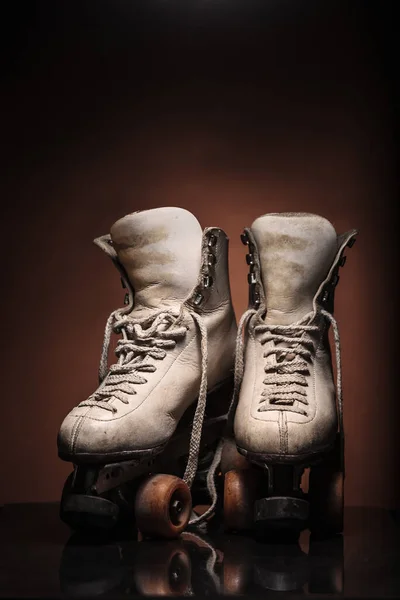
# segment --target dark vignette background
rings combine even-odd
[[[391,57],[396,55],[395,2],[263,0],[259,1],[188,0],[184,1],[81,0],[77,1],[13,3],[3,18],[2,163],[2,372],[0,502],[57,500],[70,467],[56,458],[56,433],[65,413],[94,389],[105,321],[111,311],[122,304],[123,292],[111,264],[90,241],[107,232],[114,221],[128,212],[163,205],[183,206],[194,212],[203,226],[222,226],[231,238],[230,270],[233,296],[238,319],[247,302],[246,266],[239,236],[241,229],[265,212],[304,210],[319,213],[331,220],[339,232],[358,226],[360,240],[350,252],[337,292],[336,312],[342,335],[347,465],[347,505],[399,506],[398,468],[400,411],[397,387],[397,298],[392,286],[398,272],[397,252],[397,81]]]

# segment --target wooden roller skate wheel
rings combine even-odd
[[[237,531],[245,531],[252,528],[254,520],[254,505],[256,497],[256,473],[251,469],[246,470],[233,470],[229,471],[225,474],[224,493],[224,525],[226,530]]]
[[[238,471],[250,469],[251,465],[247,459],[243,455],[238,452],[236,444],[234,440],[230,438],[226,438],[224,442],[221,458],[221,463],[220,465],[221,471],[224,475],[228,472],[233,470]]]
[[[135,500],[135,512],[137,527],[144,537],[160,537],[171,539],[178,537],[186,527],[189,521],[192,508],[191,492],[186,483],[178,477],[165,474],[155,474],[145,481],[138,490]]]

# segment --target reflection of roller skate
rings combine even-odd
[[[309,539],[309,569],[308,592],[311,594],[344,594],[344,540],[342,535],[336,535],[324,540],[319,539],[311,535]]]
[[[291,544],[274,544],[263,546],[259,543],[257,555],[253,557],[254,563],[254,585],[262,590],[268,590],[282,592],[303,592],[308,581],[309,573],[309,566],[308,557],[298,543]]]
[[[220,546],[223,556],[222,594],[231,596],[247,594],[252,588],[253,581],[254,553],[254,548],[255,542],[253,538],[241,536],[233,536],[225,535],[222,539]]]
[[[267,590],[292,592],[312,594],[323,594],[338,595],[343,593],[343,575],[344,571],[343,556],[343,536],[335,536],[323,541],[314,539],[305,532],[296,543],[288,544],[255,544],[253,557],[254,567],[254,582],[256,586]]]
[[[189,532],[185,532],[182,536],[183,541],[191,559],[192,569],[191,588],[193,595],[197,595],[207,596],[221,593],[221,582],[223,566],[223,554],[214,541],[214,538],[207,535],[200,535]]]
[[[196,534],[184,532],[180,538],[173,540],[161,540],[144,541],[122,540],[99,544],[94,543],[93,538],[89,539],[75,534],[69,541],[63,551],[59,573],[61,591],[70,596],[82,596],[91,597],[109,594],[121,595],[166,596],[208,595],[220,591],[220,572],[222,568],[222,556],[208,540]]]
[[[257,219],[243,235],[243,242],[249,246],[247,261],[250,266],[250,308],[242,317],[238,335],[235,378],[237,382],[234,401],[234,437],[238,450],[248,460],[247,468],[232,469],[225,476],[224,508],[226,528],[238,530],[248,528],[251,523],[259,530],[299,531],[309,525],[314,533],[338,533],[342,531],[344,462],[343,447],[343,423],[339,334],[333,311],[334,290],[339,279],[338,270],[345,262],[344,249],[354,243],[356,230],[338,236],[328,220],[315,215],[299,213],[268,214]],[[336,399],[328,331],[331,324],[333,329],[336,350],[337,380]],[[311,466],[308,495],[302,491],[301,482],[304,470]]]
[[[100,385],[94,393],[70,412],[62,423],[58,438],[59,457],[74,464],[74,470],[65,484],[61,505],[61,518],[74,528],[111,528],[135,514],[137,526],[144,535],[175,537],[185,529],[191,514],[191,486],[194,494],[193,504],[203,503],[206,489],[212,497],[212,511],[217,497],[213,478],[219,459],[218,442],[222,434],[230,399],[236,323],[231,301],[228,272],[228,240],[223,231],[216,228],[202,229],[192,213],[179,208],[161,208],[131,214],[115,222],[110,235],[94,240],[112,259],[121,274],[123,285],[127,288],[126,307],[113,312],[107,322],[100,368]],[[107,367],[108,348],[112,331],[123,335],[116,347],[117,363]]]
[[[279,543],[268,544],[255,541],[254,538],[239,536],[225,537],[221,546],[224,554],[223,569],[223,595],[258,595],[260,591],[293,592],[301,594],[328,594],[337,595],[343,593],[343,537],[338,535],[322,541],[311,538],[308,532],[304,530],[296,542],[287,544]]]
[[[193,569],[189,553],[182,539],[168,541],[144,542],[137,545],[136,554],[132,561],[133,582],[135,590],[141,595],[148,596],[187,596],[191,590],[191,580]]]
[[[164,596],[208,595],[218,593],[220,585],[220,571],[222,567],[222,556],[216,549],[205,537],[189,532],[184,532],[179,540],[167,541],[145,541],[137,546],[133,569],[135,588],[141,595]]]
[[[74,597],[94,597],[112,593],[119,593],[125,588],[127,583],[126,570],[122,562],[122,553],[120,545],[112,542],[106,543],[101,540],[87,539],[78,534],[74,534],[64,548],[61,558],[59,573],[60,587],[63,594]]]

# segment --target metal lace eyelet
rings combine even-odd
[[[247,233],[245,232],[243,232],[240,237],[243,244],[243,245],[247,245],[249,243],[249,239]]]
[[[195,296],[193,301],[196,306],[200,305],[203,300],[204,297],[203,296],[201,293],[197,293]]]
[[[246,263],[251,266],[252,266],[256,263],[254,263],[254,258],[253,254],[247,254],[246,257]]]
[[[210,253],[207,256],[207,264],[208,266],[212,266],[214,265],[216,261],[216,256]]]
[[[204,288],[209,288],[211,287],[213,283],[213,279],[211,276],[207,275],[203,278],[203,284]]]
[[[217,237],[215,235],[211,234],[208,238],[208,246],[211,247],[215,246],[217,241]]]
[[[257,282],[256,275],[254,272],[250,272],[248,275],[248,281],[249,285],[252,285],[256,283]]]
[[[126,293],[124,297],[124,305],[128,305],[129,303],[129,293]]]
[[[328,301],[329,297],[329,291],[327,290],[326,289],[322,297],[322,302],[325,303]]]
[[[107,241],[108,245],[113,246],[114,245],[112,240],[111,239],[107,239]]]

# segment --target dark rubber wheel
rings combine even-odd
[[[112,501],[102,497],[74,491],[73,484],[73,473],[68,476],[63,489],[60,507],[60,516],[61,520],[74,530],[84,532],[112,530],[117,524],[120,516],[119,507]]]

